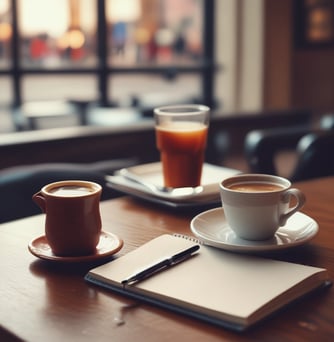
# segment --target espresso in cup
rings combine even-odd
[[[226,219],[230,227],[238,237],[249,240],[264,240],[272,238],[279,227],[284,226],[287,220],[305,204],[305,196],[301,191],[295,188],[291,188],[291,184],[287,179],[277,176],[262,174],[242,174],[228,178],[221,182],[220,187],[220,191],[222,203]],[[291,198],[295,199],[296,204],[291,207]]]
[[[228,188],[235,191],[250,192],[265,192],[278,191],[284,189],[284,187],[278,184],[265,182],[242,182],[238,183],[234,183],[227,187]]]
[[[92,193],[94,192],[94,188],[85,186],[68,185],[64,186],[65,185],[57,187],[52,188],[49,190],[50,194],[61,197],[73,197],[80,196]]]
[[[46,213],[45,224],[45,235],[49,245],[53,253],[58,256],[81,256],[93,254],[100,239],[101,227],[101,219],[100,215],[99,204],[102,188],[99,184],[93,182],[73,180],[52,183],[45,186],[37,193],[33,195],[33,201]]]

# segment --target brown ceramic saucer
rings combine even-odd
[[[29,251],[34,255],[39,258],[50,261],[71,263],[80,262],[90,262],[99,260],[110,256],[118,252],[122,248],[123,244],[123,240],[119,238],[115,235],[108,232],[102,231],[100,235],[100,239],[96,249],[96,252],[93,254],[85,256],[71,256],[67,257],[59,256],[54,255],[47,241],[45,236],[41,236],[31,241],[28,246]]]

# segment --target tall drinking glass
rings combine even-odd
[[[203,105],[176,105],[161,107],[154,109],[157,148],[159,149],[163,169],[164,185],[168,187],[195,187],[200,185],[206,145],[209,121],[209,116],[210,108]]]

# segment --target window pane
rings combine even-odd
[[[96,0],[19,0],[18,4],[19,14],[19,28],[21,36],[21,54],[22,64],[27,67],[53,68],[76,67],[87,67],[96,65],[97,61],[96,54]]]
[[[0,105],[0,133],[7,133],[15,131],[15,125],[12,118],[12,113],[10,109],[8,108],[2,108]]]
[[[98,98],[97,91],[98,88],[95,75],[75,75],[67,76],[59,74],[61,75],[43,75],[39,76],[35,75],[31,76],[25,76],[23,79],[23,101],[46,100],[75,99],[82,99],[89,100]]]
[[[1,88],[0,95],[0,106],[5,105],[3,104],[8,105],[11,103],[12,95],[12,86],[10,77],[6,76],[1,76],[0,79],[0,90]]]
[[[11,50],[10,52],[11,46],[12,29],[11,20],[11,10],[9,4],[9,0],[0,0],[0,69],[5,69],[9,67],[11,58]]]
[[[106,0],[106,7],[108,26],[108,34],[109,64],[120,65],[171,64],[183,64],[187,65],[196,63],[202,58],[203,7],[203,0]]]
[[[12,117],[11,104],[10,106],[12,99],[12,87],[11,80],[9,76],[0,76],[0,90],[1,88],[0,95],[0,133],[15,131],[15,126]]]
[[[134,75],[114,75],[109,78],[110,88],[109,98],[118,101],[122,105],[136,104],[140,108],[145,109],[149,109],[157,106],[169,104],[183,103],[188,102],[199,97],[201,81],[200,76],[196,75],[182,75],[171,81],[159,75]]]

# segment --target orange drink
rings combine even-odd
[[[155,110],[156,126],[156,137],[157,147],[160,153],[163,171],[164,185],[170,187],[195,187],[201,184],[201,178],[207,138],[208,126],[208,116],[209,108],[205,106],[190,105],[188,106],[169,106]],[[175,112],[170,112],[159,114],[162,110],[166,109],[175,108]]]

